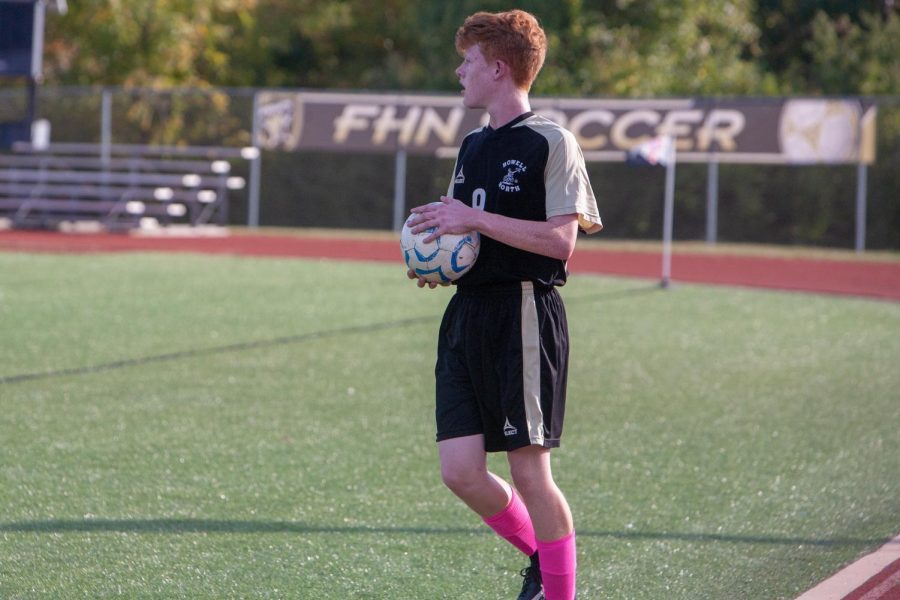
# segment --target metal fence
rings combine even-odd
[[[704,164],[679,164],[675,188],[675,239],[720,242],[798,244],[860,249],[859,224],[862,217],[864,249],[900,250],[900,179],[895,175],[900,163],[900,98],[873,98],[878,107],[876,160],[865,172],[865,215],[857,215],[860,177],[857,165],[783,165],[721,164],[715,172],[718,201],[712,214],[708,202],[711,170]],[[447,190],[452,170],[452,158],[411,154],[401,162],[392,154],[264,150],[259,162],[235,160],[231,172],[251,185],[230,195],[229,222],[235,225],[385,229],[395,229],[398,196],[404,209],[436,198]],[[47,87],[38,90],[35,117],[48,123],[51,142],[240,147],[252,145],[255,89],[162,90],[72,87]],[[664,171],[637,171],[621,162],[590,162],[589,171],[606,226],[604,238],[659,240],[663,226]],[[20,120],[27,103],[25,90],[0,89],[0,126]],[[258,173],[250,173],[253,163],[259,167]],[[398,166],[406,171],[398,178]]]

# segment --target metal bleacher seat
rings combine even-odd
[[[68,224],[92,223],[105,230],[118,231],[150,226],[185,225],[226,225],[228,218],[228,192],[245,186],[242,178],[232,176],[230,159],[242,157],[242,148],[151,146],[124,144],[101,145],[97,144],[55,143],[40,149],[25,143],[16,143],[11,154],[0,154],[0,215],[18,228],[61,228]]]

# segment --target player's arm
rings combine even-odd
[[[473,208],[457,200],[447,197],[441,197],[441,204],[431,204],[415,208],[412,212],[420,215],[421,219],[412,229],[414,234],[431,227],[437,228],[430,238],[446,233],[463,233],[475,231],[507,245],[523,250],[557,259],[568,260],[574,251],[578,229],[577,213],[552,217],[546,221],[531,221],[511,218]]]
[[[532,221],[516,219],[474,209],[470,210],[474,210],[477,224],[473,229],[504,244],[533,253],[557,259],[568,260],[574,251],[578,229],[577,214],[571,214],[552,217],[546,221]]]

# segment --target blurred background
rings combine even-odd
[[[74,2],[36,0],[46,6],[41,72],[35,77],[0,76],[0,124],[39,119],[50,123],[52,142],[101,142],[105,117],[112,143],[242,147],[253,144],[254,99],[260,90],[457,94],[455,32],[465,17],[475,11],[520,8],[537,14],[549,37],[548,59],[532,91],[533,98],[747,100],[802,97],[863,99],[877,106],[875,161],[866,168],[865,249],[900,250],[900,57],[900,11],[892,0],[601,0],[537,0],[520,2],[419,0],[85,0]],[[859,173],[857,164],[764,165],[723,163],[718,172],[717,242],[854,247]],[[261,156],[259,226],[393,229],[396,157],[389,153],[265,150]],[[606,226],[605,239],[658,239],[662,228],[662,170],[637,171],[621,162],[591,162],[588,167]],[[704,164],[679,164],[676,186],[675,239],[709,241],[707,205],[708,169]],[[453,158],[413,154],[406,158],[404,201],[407,207],[435,199],[447,189]],[[236,226],[248,223],[248,190],[233,193],[227,219]],[[0,48],[11,45],[18,32],[0,20]],[[246,164],[237,160],[234,172],[245,177]],[[1,4],[34,4],[35,0],[17,0]]]

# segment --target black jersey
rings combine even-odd
[[[459,151],[449,195],[473,207],[512,218],[533,221],[545,221],[551,217],[577,213],[580,227],[591,234],[602,228],[595,198],[589,183],[583,156],[573,135],[552,121],[529,112],[498,129],[485,126],[465,136]],[[566,261],[517,249],[482,235],[478,260],[469,272],[456,282],[460,287],[526,281],[546,286],[563,286],[567,277]]]

